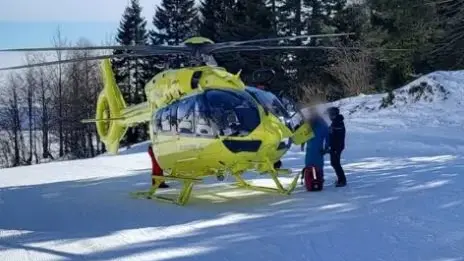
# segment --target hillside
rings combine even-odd
[[[396,91],[393,105],[378,110],[386,94],[356,97],[337,101],[346,117],[347,135],[347,148],[342,157],[349,185],[339,189],[332,186],[334,174],[328,161],[326,165],[327,188],[319,193],[307,193],[300,185],[290,197],[248,191],[229,187],[230,179],[218,184],[213,178],[195,189],[188,206],[182,207],[152,201],[130,199],[128,192],[149,187],[149,160],[144,143],[124,151],[118,156],[101,156],[92,159],[56,162],[32,166],[0,170],[0,256],[10,260],[255,260],[303,260],[336,261],[358,260],[455,261],[464,260],[464,199],[464,139],[462,135],[462,100],[464,76],[461,72],[438,72],[425,76]],[[299,171],[303,166],[304,154],[295,146],[283,159],[284,166]],[[423,82],[430,84],[433,95],[424,87],[427,98],[416,99],[412,90]],[[264,184],[270,180],[259,179]],[[257,175],[248,174],[257,180]]]
[[[394,91],[390,94],[365,95],[344,99],[334,103],[332,105],[340,106],[346,117],[360,123],[371,124],[381,124],[378,126],[407,127],[429,127],[462,126],[464,119],[464,71],[444,72],[438,71],[419,78],[405,86]]]

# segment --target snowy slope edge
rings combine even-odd
[[[343,99],[323,106],[324,108],[330,106],[338,106],[347,119],[368,124],[372,124],[381,127],[402,127],[425,126],[429,127],[438,126],[461,126],[464,121],[464,70],[462,71],[437,71],[421,77],[400,88],[394,90],[391,94],[387,93],[370,95],[362,95]],[[382,119],[380,122],[378,118]]]

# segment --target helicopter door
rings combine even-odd
[[[155,140],[154,145],[155,154],[159,157],[159,161],[165,165],[171,165],[169,156],[176,152],[176,146],[175,146],[177,138],[176,128],[177,128],[176,118],[175,113],[176,115],[177,104],[173,104],[159,110],[158,110],[156,118],[157,132]],[[174,121],[172,120],[174,115]]]
[[[218,134],[217,128],[214,128],[211,120],[208,113],[208,109],[206,103],[204,95],[199,95],[196,101],[195,108],[195,133],[196,137],[207,138],[207,139],[216,138]]]
[[[177,117],[179,138],[177,142],[178,157],[184,159],[197,159],[203,148],[213,141],[210,139],[203,139],[204,136],[209,134],[212,130],[203,122],[201,118],[196,117],[197,113],[197,105],[196,101],[199,96],[194,96],[180,101],[177,111]]]
[[[290,123],[293,133],[292,140],[294,144],[299,145],[304,143],[308,140],[313,137],[313,132],[311,127],[304,119],[303,115],[299,109],[298,111],[296,104],[290,99],[286,97],[282,97],[281,100],[285,108],[290,116]]]

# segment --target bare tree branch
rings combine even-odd
[[[355,96],[365,92],[371,91],[373,88],[372,81],[372,74],[373,66],[371,53],[361,48],[359,51],[349,50],[342,47],[341,49],[333,50],[330,55],[334,62],[329,68],[326,68],[327,72],[338,81],[342,86],[344,94],[350,96]]]

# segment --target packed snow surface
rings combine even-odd
[[[183,207],[154,201],[129,198],[129,192],[147,188],[150,183],[148,168],[150,164],[145,143],[121,152],[119,156],[102,156],[86,160],[58,162],[0,170],[0,260],[262,260],[314,260],[318,261],[389,260],[457,261],[464,260],[464,169],[463,107],[464,77],[463,72],[438,72],[422,78],[398,91],[395,97],[403,97],[386,108],[378,109],[384,95],[362,96],[340,101],[347,128],[347,149],[342,156],[349,184],[346,188],[333,188],[334,175],[329,163],[326,164],[326,186],[323,192],[308,193],[300,185],[292,195],[284,196],[239,189],[229,186],[230,178],[221,183],[211,178],[196,188],[188,205]],[[423,81],[444,86],[445,91],[429,94],[432,100],[417,99],[408,90]],[[283,165],[298,171],[303,167],[303,152],[295,146],[285,157]],[[250,173],[249,177],[270,185],[270,180]],[[175,190],[179,186],[171,182]]]

